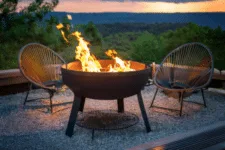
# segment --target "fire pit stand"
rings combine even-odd
[[[74,95],[74,99],[66,131],[66,136],[72,137],[74,131],[74,127],[77,119],[78,112],[83,111],[86,97],[89,98],[101,100],[117,100],[119,114],[124,112],[124,98],[135,95],[137,95],[139,105],[146,129],[147,132],[150,132],[151,130],[147,115],[145,109],[141,93],[141,90],[145,85],[147,83],[150,72],[150,68],[144,64],[134,61],[130,61],[130,67],[136,70],[135,71],[123,72],[84,72],[79,70],[82,70],[81,63],[77,61],[71,63],[63,65],[61,69],[62,73],[63,82],[73,91]],[[98,60],[103,68],[107,68],[108,64],[112,64],[115,62],[112,60]]]
[[[85,98],[83,97],[79,97],[75,96],[74,99],[72,106],[72,109],[70,115],[69,120],[66,131],[66,135],[70,137],[72,137],[72,136],[74,132],[74,127],[78,116],[78,112],[80,111],[83,112],[83,110],[85,102]],[[138,101],[142,115],[145,125],[147,133],[148,132],[152,131],[151,130],[147,115],[145,109],[142,97],[141,92],[137,94]],[[118,109],[118,113],[124,113],[124,104],[123,99],[117,99]],[[102,127],[100,126],[99,128],[93,127],[92,134],[92,139],[94,136],[94,129],[98,129]],[[135,124],[136,124],[137,120],[133,120],[135,121],[130,124],[132,125],[126,125],[129,127]],[[81,126],[81,124],[79,123],[77,124]]]

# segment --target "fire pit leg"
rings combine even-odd
[[[118,113],[123,113],[124,111],[124,99],[122,97],[121,99],[117,99],[118,109]]]
[[[143,119],[145,124],[146,130],[148,132],[152,131],[151,130],[147,115],[145,109],[142,96],[141,93],[141,92],[137,94],[139,104]]]
[[[83,112],[84,107],[85,103],[85,97],[82,96],[81,98],[81,102],[80,106],[79,111]]]
[[[72,137],[74,129],[74,128],[76,121],[78,113],[81,103],[81,98],[79,97],[74,96],[74,99],[71,112],[70,115],[69,121],[67,126],[66,133],[67,136]]]

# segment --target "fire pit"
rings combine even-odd
[[[146,128],[146,131],[149,132],[151,131],[144,105],[141,93],[141,90],[145,85],[148,80],[148,77],[150,72],[150,68],[147,68],[145,64],[133,61],[130,61],[130,67],[136,71],[118,72],[104,72],[104,68],[106,68],[115,61],[113,60],[99,60],[99,62],[103,68],[103,72],[86,72],[82,71],[82,64],[78,61],[72,62],[68,64],[63,65],[61,69],[62,73],[63,82],[73,91],[74,95],[74,100],[68,124],[66,131],[66,135],[70,137],[72,136],[77,117],[78,111],[83,111],[84,106],[85,102],[85,98],[89,98],[101,100],[112,100],[117,99],[118,105],[118,112],[124,112],[124,104],[123,99],[130,96],[137,94],[139,104]]]

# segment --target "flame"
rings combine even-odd
[[[62,32],[62,28],[65,26],[61,23],[57,25],[56,24],[56,28],[59,30],[60,30],[61,33],[64,40],[68,43],[70,42],[68,40],[65,36],[65,34],[63,30]],[[67,28],[68,30],[68,27]]]
[[[61,23],[57,25],[56,24],[56,28],[59,30],[63,28],[64,27],[62,23]]]
[[[68,43],[69,43],[68,39],[65,37],[65,33],[61,30],[61,33],[64,40]]]
[[[76,46],[75,55],[76,53],[75,59],[81,60],[80,61],[82,65],[82,71],[95,72],[100,72],[100,68],[101,70],[102,68],[100,64],[94,55],[91,55],[90,52],[88,45],[90,44],[82,38],[84,37],[81,37],[81,33],[79,32],[75,32],[71,34],[75,36],[76,36],[78,40],[79,43],[77,47]]]
[[[117,56],[117,52],[114,50],[109,50],[105,52],[106,55],[114,59],[116,63],[115,63],[113,67],[112,66],[112,65],[109,66],[110,70],[110,72],[121,72],[130,71],[134,71],[134,69],[130,68],[130,63],[129,61],[127,62],[124,61],[118,57]]]
[[[101,72],[101,70],[105,70],[107,69],[102,69],[102,67],[101,65],[94,55],[90,53],[89,47],[87,47],[91,44],[83,39],[85,38],[82,37],[80,32],[76,31],[75,33],[74,31],[71,35],[76,37],[78,41],[78,46],[76,46],[75,53],[75,59],[79,60],[81,63],[82,67],[82,71],[91,72]],[[111,72],[119,72],[134,71],[134,69],[130,68],[130,62],[128,61],[124,61],[117,57],[117,52],[114,50],[109,50],[105,52],[105,54],[115,60],[115,64],[114,65],[110,64],[107,68],[108,70],[106,71]],[[62,28],[64,28],[63,23],[62,25],[61,23],[56,26],[59,31],[60,29],[63,38],[68,44],[69,42],[69,41],[65,36],[64,31],[63,33]],[[72,16],[71,15],[67,15],[68,19],[71,20],[72,20]],[[68,24],[67,28],[69,31],[70,26]]]

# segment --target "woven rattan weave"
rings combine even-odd
[[[181,104],[180,109],[180,115],[182,115],[183,99],[186,93],[191,93],[197,90],[201,90],[205,108],[207,103],[205,101],[203,88],[205,88],[210,82],[212,78],[214,67],[213,61],[213,57],[211,51],[204,45],[200,43],[194,42],[196,43],[191,43],[185,44],[177,48],[168,54],[164,59],[158,68],[155,74],[153,79],[154,83],[157,87],[156,91],[154,96],[150,107],[152,107],[157,93],[159,88],[165,91],[170,92],[177,92],[179,96],[178,97]]]
[[[61,69],[61,65],[65,64],[65,62],[59,55],[49,48],[41,44],[37,43],[30,43],[21,48],[18,59],[19,63],[19,68],[22,74],[30,81],[31,85],[30,84],[30,89],[32,89],[33,85],[45,89],[50,95],[50,101],[51,113],[52,111],[52,98],[55,92],[62,86]],[[29,92],[29,91],[28,91],[25,99],[24,104],[29,100],[27,100]]]

